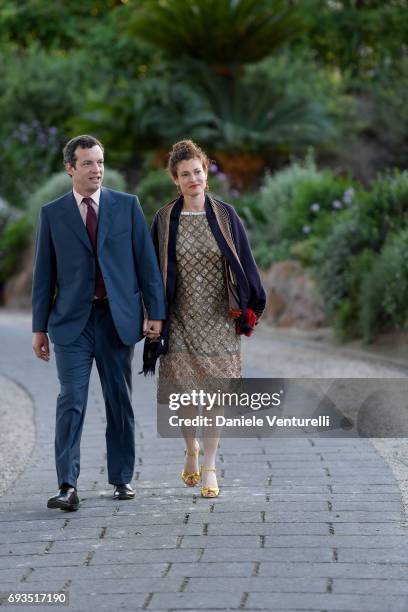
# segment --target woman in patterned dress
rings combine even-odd
[[[265,305],[265,296],[242,224],[232,207],[206,195],[209,160],[204,152],[190,140],[175,143],[169,157],[168,170],[180,195],[178,199],[160,209],[156,215],[152,227],[152,233],[163,275],[169,311],[160,350],[159,386],[166,381],[173,383],[189,381],[199,390],[202,379],[228,379],[241,377],[241,362],[240,333],[249,333],[261,315]],[[196,428],[181,428],[186,446],[182,478],[187,486],[196,486],[202,479],[201,496],[216,497],[219,492],[215,468],[215,462],[221,428],[205,428],[201,450],[196,435]],[[178,409],[178,417],[198,415],[193,406]],[[200,451],[204,455],[200,473],[198,469],[198,458]],[[147,341],[147,348],[154,348],[154,344]]]

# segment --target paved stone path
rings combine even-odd
[[[66,590],[70,598],[69,612],[91,610],[150,610],[175,611],[244,610],[354,612],[408,612],[408,541],[399,488],[390,469],[369,440],[301,439],[223,439],[218,462],[222,495],[216,500],[204,500],[185,487],[179,476],[182,465],[183,446],[180,440],[156,439],[154,385],[136,374],[134,399],[137,437],[136,500],[114,503],[105,475],[104,410],[97,377],[93,376],[82,444],[82,470],[80,480],[81,510],[71,514],[46,509],[45,503],[56,487],[53,459],[53,437],[57,383],[54,358],[48,365],[32,357],[29,316],[0,314],[0,373],[24,386],[35,400],[36,442],[29,464],[14,486],[0,498],[0,591],[23,591]],[[400,371],[331,354],[273,337],[269,332],[260,330],[259,336],[244,343],[245,375],[250,376],[358,376],[402,376]],[[140,349],[135,356],[135,372],[140,368]]]

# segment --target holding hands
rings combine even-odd
[[[143,332],[144,336],[148,338],[152,341],[158,341],[162,330],[163,324],[163,320],[153,320],[145,319],[143,325]]]

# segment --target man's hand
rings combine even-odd
[[[163,321],[159,320],[151,320],[145,319],[143,325],[143,334],[147,337],[152,341],[157,341],[161,333],[163,325]]]
[[[48,362],[50,358],[49,345],[48,335],[44,332],[35,332],[33,335],[32,347],[35,354],[38,358],[47,362]]]

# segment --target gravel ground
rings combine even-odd
[[[392,470],[401,492],[402,503],[405,516],[406,525],[408,522],[408,440],[405,438],[401,439],[385,438],[374,438],[370,440],[376,449],[389,465]]]
[[[35,433],[33,411],[33,403],[29,395],[17,384],[11,380],[0,375],[0,463],[1,467],[0,474],[0,496],[20,474],[29,460],[35,441]]]

